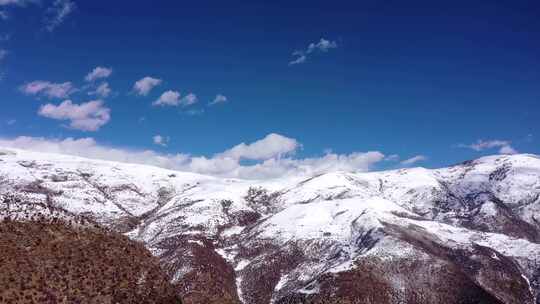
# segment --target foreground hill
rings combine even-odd
[[[31,205],[40,204],[88,218],[144,244],[160,261],[185,303],[482,303],[535,304],[540,292],[540,157],[533,155],[491,156],[436,170],[418,168],[369,173],[334,172],[317,176],[289,178],[262,182],[217,178],[150,167],[9,149],[0,151],[0,196],[15,197],[30,204],[2,204],[0,215],[21,222],[30,220],[27,210]]]
[[[136,303],[181,304],[179,297],[161,269],[157,260],[144,246],[117,233],[107,231],[94,226],[88,221],[61,211],[39,205],[33,205],[24,212],[33,218],[27,221],[13,221],[8,218],[0,220],[0,303]],[[3,204],[24,204],[5,197]]]

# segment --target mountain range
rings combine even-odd
[[[86,159],[73,156],[0,148],[0,219],[27,223],[44,216],[69,220],[78,218],[141,243],[155,256],[185,304],[352,303],[463,303],[540,304],[540,156],[528,154],[488,156],[439,169],[412,168],[368,173],[331,172],[313,176],[300,176],[258,181],[214,177],[135,164]]]

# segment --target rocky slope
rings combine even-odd
[[[185,303],[520,303],[537,303],[540,290],[540,158],[534,155],[490,156],[435,171],[419,168],[369,173],[334,172],[318,176],[262,181],[223,179],[144,166],[84,159],[75,157],[7,149],[0,149],[0,196],[18,197],[31,204],[40,204],[82,216],[142,242],[160,261]],[[3,203],[0,215],[18,221],[28,221],[27,205]]]

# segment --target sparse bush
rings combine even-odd
[[[220,203],[222,207],[223,212],[226,214],[230,213],[229,212],[229,210],[233,203],[233,201],[225,199],[223,200],[221,200]]]
[[[282,195],[278,192],[269,192],[268,190],[261,187],[250,187],[244,199],[248,204],[252,208],[257,212],[266,213],[270,212],[276,209],[279,202],[279,196]]]

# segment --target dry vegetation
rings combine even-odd
[[[57,220],[40,220],[21,222],[8,220],[0,221],[0,303],[168,303],[181,303],[167,277],[161,270],[157,261],[141,244],[131,241],[124,236],[97,228],[74,227],[67,223]]]

